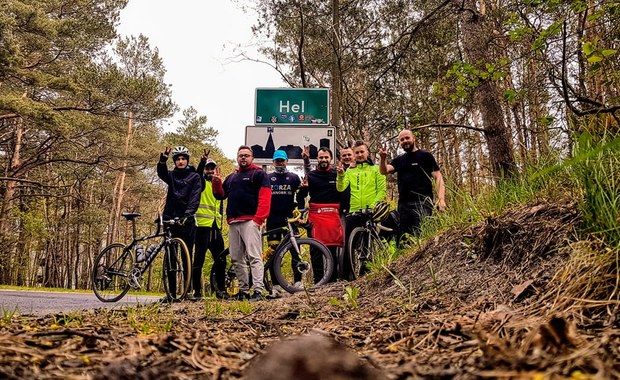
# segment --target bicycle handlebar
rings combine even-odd
[[[305,219],[305,215],[307,214],[308,209],[306,208],[300,210],[296,208],[296,209],[293,210],[293,215],[292,217],[287,219],[288,223],[294,223],[300,220],[301,219]]]

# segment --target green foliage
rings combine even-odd
[[[611,246],[620,247],[620,169],[620,137],[606,136],[594,136],[588,133],[583,133],[579,138],[575,156],[571,163],[579,184],[583,188],[584,200],[581,206],[586,231],[600,237]]]
[[[13,318],[18,311],[18,307],[16,305],[16,307],[12,309],[1,305],[0,309],[1,313],[0,320],[0,326],[6,326],[10,324],[13,319]]]
[[[54,321],[53,325],[69,327],[78,327],[82,324],[84,320],[84,316],[81,314],[76,312],[76,313],[61,314],[61,315],[55,317],[55,321]]]
[[[329,299],[330,304],[346,309],[349,308],[353,310],[358,310],[358,305],[357,301],[359,290],[357,287],[345,286],[345,293],[342,298],[343,302],[333,298]]]
[[[175,324],[175,318],[173,314],[167,312],[156,303],[151,303],[153,304],[141,305],[134,307],[127,307],[127,321],[132,328],[138,333],[142,335],[165,333],[171,332]]]

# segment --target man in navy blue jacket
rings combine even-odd
[[[172,236],[181,238],[187,246],[191,258],[192,256],[196,225],[195,218],[195,214],[199,204],[202,187],[201,177],[189,163],[190,154],[188,149],[183,146],[178,146],[173,149],[167,148],[160,155],[160,159],[157,165],[157,171],[158,177],[168,185],[166,200],[163,212],[164,219],[168,219],[179,218],[184,222],[182,226],[172,226]],[[176,293],[176,283],[174,273],[169,276],[170,290],[172,294]],[[174,163],[174,169],[168,172],[167,163],[167,159],[171,153]],[[161,302],[170,302],[170,299],[164,298]],[[189,267],[192,263],[183,263],[183,265]]]
[[[271,206],[266,225],[267,231],[269,231],[286,226],[287,218],[291,217],[293,211],[299,202],[303,205],[304,201],[296,199],[301,182],[301,180],[298,175],[287,170],[288,157],[285,151],[281,150],[275,150],[273,157],[274,172],[268,174],[269,181],[271,189]],[[267,234],[267,241],[270,248],[275,249],[281,241],[283,232],[282,230]],[[278,297],[284,292],[278,283],[272,266],[270,270],[272,281],[274,285],[272,293],[272,297]],[[301,273],[295,271],[294,276],[295,281],[301,281]]]
[[[257,301],[263,299],[264,283],[264,268],[262,258],[262,242],[261,227],[269,214],[271,199],[271,191],[267,175],[262,169],[253,164],[253,154],[251,148],[247,146],[241,146],[238,150],[237,156],[238,170],[226,177],[223,183],[220,177],[215,174],[212,178],[213,194],[218,199],[228,199],[226,210],[227,220],[230,226],[229,231],[229,246],[231,257],[239,283],[239,297]],[[254,292],[250,295],[249,278],[246,261],[250,263]]]

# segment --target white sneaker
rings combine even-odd
[[[269,298],[273,299],[282,297],[285,291],[284,290],[280,285],[274,285],[269,296]]]
[[[300,289],[304,289],[304,287],[301,281],[298,281],[294,283],[294,287]]]

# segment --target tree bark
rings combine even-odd
[[[484,134],[487,144],[492,171],[496,179],[513,177],[516,173],[516,168],[510,130],[504,120],[504,113],[501,105],[503,100],[499,87],[493,80],[480,78],[480,85],[475,89],[474,98],[480,111],[484,127]],[[462,41],[466,56],[471,64],[483,71],[487,71],[484,64],[495,58],[499,57],[501,53],[493,45],[494,32],[491,25],[487,25],[484,13],[485,6],[483,1],[469,0],[462,1],[461,18]]]

